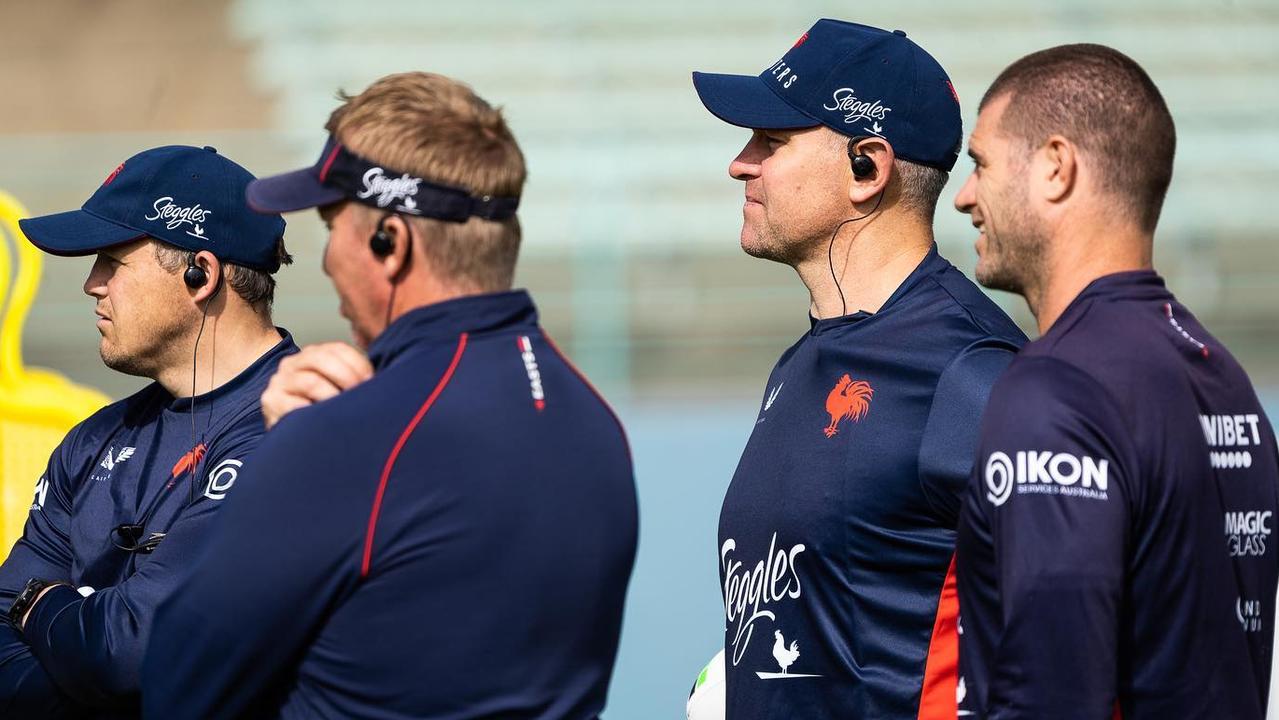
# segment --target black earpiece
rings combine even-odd
[[[183,274],[183,279],[186,285],[192,289],[197,289],[204,286],[208,281],[208,277],[206,271],[201,267],[195,264],[195,255],[193,254],[189,257],[187,267]]]
[[[854,177],[858,179],[865,179],[873,176],[876,170],[874,160],[867,155],[856,152],[856,145],[862,138],[854,138],[849,141],[847,151]]]
[[[386,230],[384,226],[390,215],[385,215],[378,222],[375,233],[371,236],[369,242],[371,251],[379,257],[385,257],[389,255],[394,251],[395,245],[390,233]]]

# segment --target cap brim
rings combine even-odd
[[[330,204],[346,198],[342,190],[322,184],[311,167],[300,170],[251,181],[246,189],[246,201],[250,208],[259,213],[278,213],[291,212]]]
[[[84,210],[76,210],[56,214],[19,220],[19,224],[22,231],[33,245],[48,253],[61,256],[78,256],[92,254],[102,249],[146,237],[146,233],[101,218]]]
[[[693,84],[704,106],[713,114],[727,123],[750,129],[791,129],[813,127],[821,123],[786,103],[757,76],[692,72]]]

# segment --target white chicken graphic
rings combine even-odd
[[[789,672],[789,668],[793,665],[800,656],[800,653],[797,640],[792,640],[788,645],[781,631],[775,629],[774,634],[775,640],[772,650],[773,657],[780,667],[782,672],[770,672],[758,671],[754,673],[762,680],[792,680],[806,678],[818,678],[822,675]]]
[[[782,674],[787,674],[789,666],[793,664],[800,654],[798,648],[798,641],[792,640],[788,649],[786,646],[784,638],[780,630],[775,630],[775,641],[772,652],[773,656],[777,661],[782,670]]]

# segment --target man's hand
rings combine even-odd
[[[267,429],[272,427],[289,412],[332,397],[372,377],[373,369],[367,358],[351,345],[339,342],[313,344],[282,360],[261,397],[261,403]]]

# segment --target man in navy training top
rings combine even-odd
[[[1167,105],[1149,76],[1133,60],[1106,46],[1068,45],[1031,54],[1007,68],[986,93],[969,146],[976,167],[955,202],[979,230],[977,278],[982,284],[1024,295],[1042,336],[1024,348],[994,388],[981,428],[979,452],[961,521],[957,562],[962,614],[960,716],[983,718],[1261,719],[1266,705],[1279,557],[1269,538],[1279,506],[1279,484],[1274,433],[1241,366],[1172,294],[1151,267],[1153,234],[1173,169],[1175,130]]]
[[[26,529],[0,568],[0,606],[7,611],[7,622],[0,624],[0,718],[138,717],[140,665],[157,604],[190,568],[244,461],[265,433],[258,398],[282,356],[297,350],[287,332],[272,326],[273,273],[290,260],[283,244],[284,219],[250,212],[242,197],[252,175],[211,148],[169,146],[136,154],[113,171],[80,210],[19,221],[23,231],[36,246],[55,255],[97,255],[83,289],[94,300],[102,361],[113,370],[154,380],[138,393],[104,408],[72,429],[53,453],[37,485]]]
[[[462,84],[437,74],[408,73],[385,77],[335,110],[326,126],[332,136],[315,167],[256,182],[248,189],[251,206],[281,212],[316,206],[330,231],[324,262],[366,361],[350,346],[320,346],[286,368],[265,398],[272,417],[340,390],[340,394],[290,412],[273,427],[247,473],[256,489],[233,502],[199,574],[162,610],[144,670],[146,717],[167,720],[245,717],[514,718],[596,718],[605,704],[636,545],[637,513],[632,465],[625,435],[610,410],[542,332],[529,294],[511,289],[520,236],[516,208],[525,177],[523,156],[502,115]]]
[[[751,129],[751,137],[728,171],[746,184],[741,243],[747,254],[791,265],[810,292],[810,330],[782,355],[768,381],[758,419],[722,505],[717,558],[724,597],[728,717],[954,718],[957,657],[952,559],[960,496],[972,464],[977,426],[989,389],[1025,337],[982,292],[936,252],[931,226],[936,202],[957,157],[961,136],[959,102],[942,67],[903,33],[822,19],[758,77],[693,73],[694,84],[706,108],[727,122]]]

